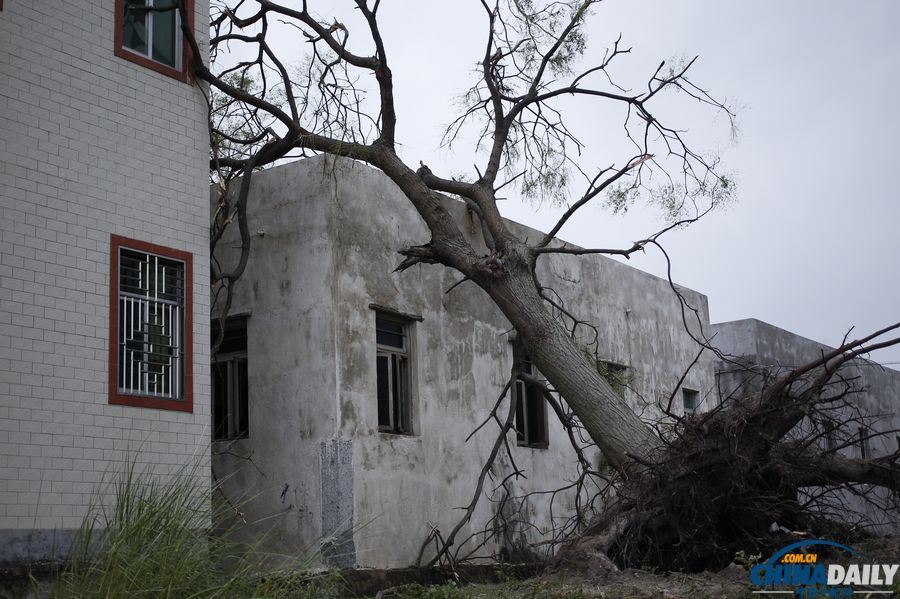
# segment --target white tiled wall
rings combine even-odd
[[[198,86],[180,82],[114,56],[114,0],[6,0],[0,15],[0,530],[76,529],[103,472],[117,470],[126,453],[162,473],[208,456],[209,431],[208,282],[208,217],[206,104]],[[193,253],[194,413],[108,405],[107,393],[109,326],[109,246],[112,233]],[[206,31],[207,6],[202,0],[196,2],[197,32]]]

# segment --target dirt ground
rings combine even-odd
[[[718,598],[722,597],[739,598],[758,596],[753,594],[749,581],[749,566],[769,557],[763,556],[759,559],[749,560],[743,565],[733,564],[721,572],[705,572],[698,574],[671,573],[662,575],[644,571],[629,570],[613,573],[595,580],[569,581],[565,583],[575,586],[589,597],[594,596],[610,599],[615,598],[660,599]],[[900,536],[871,538],[851,545],[861,554],[863,562],[884,563],[900,563]],[[900,586],[895,586],[896,596],[900,596]]]
[[[382,591],[380,599],[624,599],[748,599],[762,596],[753,593],[749,578],[749,566],[769,558],[752,556],[719,572],[705,572],[697,574],[673,573],[656,573],[638,570],[557,575],[547,575],[537,578],[493,584],[465,585],[452,583],[428,587],[410,585]],[[900,563],[900,536],[868,539],[851,545],[861,556],[863,562],[884,563]],[[895,587],[893,597],[900,597],[900,582]]]

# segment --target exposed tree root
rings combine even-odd
[[[802,537],[833,536],[842,527],[824,516],[821,503],[810,502],[810,484],[828,486],[833,501],[841,501],[840,492],[849,493],[857,483],[874,483],[896,490],[900,487],[895,455],[877,460],[853,460],[834,452],[804,450],[801,442],[785,442],[764,453],[751,451],[752,443],[741,444],[733,413],[725,411],[711,418],[690,420],[679,439],[620,484],[609,508],[581,536],[564,546],[555,559],[554,568],[559,571],[595,571],[609,568],[610,559],[618,568],[649,567],[669,571],[695,572],[725,568],[738,552],[768,554],[772,549]],[[864,529],[846,527],[840,532],[843,539],[864,534]]]

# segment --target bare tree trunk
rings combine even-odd
[[[497,305],[516,330],[518,337],[535,365],[572,408],[592,439],[614,467],[620,468],[632,457],[642,458],[661,446],[660,440],[647,424],[642,421],[588,361],[578,344],[548,310],[546,301],[541,297],[534,273],[535,256],[525,244],[513,238],[504,225],[491,227],[502,249],[486,256],[477,256],[470,245],[462,240],[460,233],[443,207],[438,193],[428,188],[422,178],[403,164],[392,151],[384,149],[369,159],[389,176],[414,204],[431,229],[432,239],[429,244],[404,250],[407,260],[400,269],[425,261],[437,262],[455,268],[482,288]]]
[[[550,313],[537,288],[525,258],[517,252],[503,260],[503,273],[483,287],[516,329],[518,338],[541,373],[566,400],[594,441],[614,467],[621,467],[632,457],[644,458],[662,445],[659,437],[635,413],[588,360],[576,341]]]

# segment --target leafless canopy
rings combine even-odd
[[[458,266],[459,235],[444,223],[444,214],[427,199],[439,191],[464,197],[481,218],[493,247],[500,251],[521,242],[512,235],[495,209],[498,191],[512,184],[523,194],[566,204],[568,208],[545,237],[527,246],[530,257],[550,252],[628,254],[645,248],[658,234],[621,249],[552,247],[551,240],[578,210],[594,199],[621,211],[642,194],[665,209],[674,226],[688,223],[732,197],[733,181],[717,172],[717,158],[705,156],[690,147],[683,132],[659,119],[653,108],[665,95],[682,94],[732,118],[730,111],[687,77],[694,60],[674,65],[661,64],[647,78],[645,88],[633,92],[616,85],[610,68],[631,51],[615,39],[600,63],[577,69],[587,43],[583,26],[598,0],[541,3],[508,0],[482,3],[486,36],[478,63],[477,81],[462,96],[461,113],[447,128],[443,142],[450,144],[470,141],[475,146],[467,149],[482,162],[465,181],[421,167],[409,192],[433,233],[432,243],[410,249],[405,267],[425,259]],[[194,48],[196,74],[211,85],[212,168],[219,182],[291,156],[320,151],[368,162],[396,178],[412,178],[414,173],[395,154],[397,129],[392,70],[379,26],[380,2],[354,2],[365,22],[365,42],[350,43],[350,32],[344,24],[318,17],[308,4],[216,0],[212,4],[211,69],[203,64],[200,47]],[[585,144],[572,133],[563,116],[565,102],[574,98],[593,100],[599,111],[620,110],[623,115],[623,131],[633,150],[611,165],[591,169],[575,160]],[[303,51],[291,46],[292,63],[279,56],[271,32],[290,26]],[[378,86],[374,91],[360,84],[373,75]],[[460,136],[469,127],[476,135]]]

